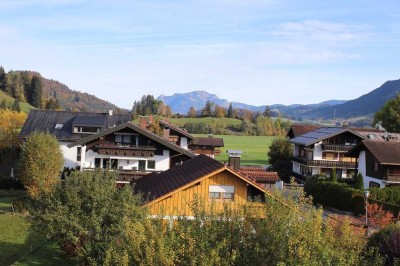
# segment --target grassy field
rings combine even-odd
[[[37,249],[35,252],[31,253],[31,250],[41,245],[45,241],[44,237],[30,230],[31,228],[29,217],[19,213],[13,214],[11,211],[11,203],[18,197],[25,196],[25,191],[15,190],[0,190],[0,265],[10,265],[21,258],[25,258],[15,265],[76,265],[76,262],[64,258],[58,248],[54,243],[50,243]]]
[[[242,150],[241,165],[268,165],[267,157],[267,153],[269,149],[269,146],[275,137],[269,136],[246,136],[224,135],[214,135],[214,137],[219,137],[224,139],[224,146],[222,149],[221,147],[222,153],[214,158],[222,162],[227,162],[228,160],[227,150]],[[208,135],[194,135],[197,136],[201,136],[203,137]]]
[[[12,103],[14,102],[14,98],[13,98],[6,93],[0,90],[0,103],[4,98],[8,103]],[[36,108],[29,104],[24,102],[20,102],[21,111],[28,113],[30,109],[36,109]]]
[[[208,125],[210,125],[214,123],[224,124],[226,126],[233,126],[238,127],[241,125],[242,121],[238,119],[232,118],[225,118],[227,117],[219,118],[207,117],[203,117],[201,118],[170,118],[171,123],[176,125],[180,127],[183,127],[185,123],[204,123]]]

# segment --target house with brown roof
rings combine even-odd
[[[265,189],[271,190],[271,189],[275,188],[277,184],[280,180],[279,176],[277,172],[271,172],[267,171],[262,167],[240,167],[239,173],[243,175],[257,183],[257,184]]]
[[[223,210],[224,204],[231,204],[234,206],[243,204],[254,198],[263,198],[266,191],[252,180],[210,157],[205,155],[198,155],[180,165],[160,173],[154,173],[136,181],[133,187],[135,193],[141,193],[145,200],[151,215],[158,215],[162,214],[170,217],[183,216],[192,216],[193,212],[191,207],[195,198],[200,198],[206,203],[213,203],[218,210]]]
[[[128,182],[153,172],[158,172],[167,170],[179,164],[188,159],[195,157],[195,154],[137,125],[131,122],[127,122],[98,133],[86,137],[73,143],[66,145],[70,149],[77,149],[77,153],[79,157],[76,161],[79,165],[80,169],[107,168],[118,170],[120,179],[119,181],[123,181]]]
[[[348,152],[347,155],[357,159],[357,169],[363,176],[364,188],[377,187],[382,188],[388,186],[400,186],[400,142],[393,140],[387,139],[387,141],[374,140],[379,137],[377,137],[372,140],[364,140],[359,144]]]
[[[213,158],[221,153],[221,150],[218,149],[225,146],[222,138],[206,137],[196,137],[187,132],[184,128],[180,128],[173,124],[164,120],[159,120],[158,123],[162,131],[162,137],[167,140],[183,148],[191,151],[197,155],[200,154],[204,154],[209,156]],[[156,122],[152,115],[147,117],[141,117],[139,122],[141,127],[145,129],[146,128],[150,127],[151,124]]]
[[[299,124],[293,124],[290,128],[286,136],[290,139],[303,135],[307,133],[315,130],[321,127],[322,126],[317,125]]]

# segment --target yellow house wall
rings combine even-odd
[[[231,173],[227,171],[223,171],[201,181],[197,184],[173,194],[169,197],[160,201],[148,205],[151,215],[158,215],[160,214],[172,216],[177,215],[181,215],[192,216],[193,214],[191,207],[193,201],[196,196],[203,198],[206,203],[210,203],[212,200],[214,201],[216,210],[223,210],[223,204],[227,202],[231,202],[235,205],[240,205],[247,202],[247,183]],[[220,199],[209,199],[209,185],[219,185],[234,186],[234,197],[233,201]]]

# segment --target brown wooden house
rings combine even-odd
[[[194,158],[187,161],[180,165],[158,174],[152,174],[136,181],[134,185],[134,191],[142,194],[146,201],[151,215],[158,215],[162,214],[170,217],[183,216],[192,216],[193,212],[191,208],[192,204],[197,196],[207,203],[213,202],[218,210],[223,210],[223,204],[230,203],[234,206],[245,204],[250,199],[265,197],[265,190],[254,182],[249,179],[210,157],[205,155],[199,155]]]

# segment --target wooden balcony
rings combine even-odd
[[[350,150],[350,149],[354,147],[353,145],[342,145],[326,144],[322,144],[322,150],[325,151],[342,152],[346,152]]]
[[[307,166],[308,167],[317,167],[334,168],[338,168],[355,169],[355,163],[353,162],[336,161],[318,160],[311,160],[299,157],[292,157],[292,160],[299,163]]]
[[[99,154],[104,155],[118,156],[139,157],[153,157],[156,150],[157,149],[151,146],[137,146],[125,144],[109,143],[110,142],[106,143],[99,143],[95,148]]]
[[[400,182],[400,174],[390,174],[390,173],[386,175],[383,179],[389,182]]]

